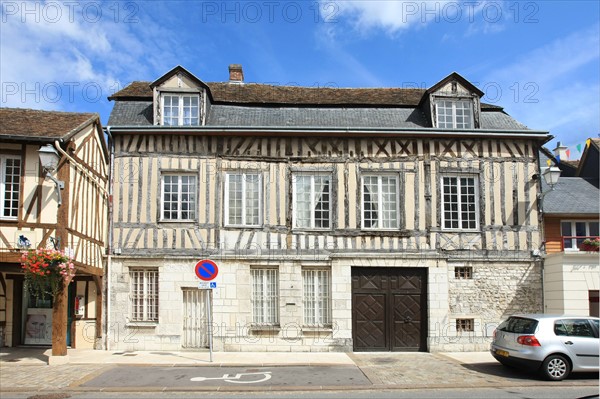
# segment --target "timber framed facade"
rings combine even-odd
[[[481,92],[455,72],[428,90],[400,89],[307,89],[248,84],[237,81],[205,84],[179,66],[153,83],[135,82],[110,98],[116,102],[107,127],[114,149],[112,244],[109,260],[107,345],[108,349],[167,350],[204,347],[206,311],[212,314],[215,349],[233,351],[305,350],[310,351],[392,350],[397,351],[486,350],[493,330],[504,315],[516,312],[536,312],[542,309],[540,264],[532,254],[541,244],[537,204],[538,148],[549,138],[547,132],[529,130],[505,114],[501,108],[480,103]],[[193,267],[199,259],[211,259],[219,265],[216,291],[199,290]],[[212,294],[212,309],[203,307],[207,296]],[[139,271],[148,271],[149,280],[141,279]],[[172,126],[176,103],[178,126]],[[472,332],[457,325],[473,326]]]
[[[106,244],[108,195],[108,151],[98,114],[57,112],[22,109],[0,108],[0,131],[2,170],[2,200],[4,207],[0,216],[0,325],[1,342],[8,346],[18,346],[23,344],[50,345],[52,335],[57,334],[55,324],[60,324],[61,344],[65,355],[67,344],[74,348],[94,348],[101,340],[103,259]],[[50,248],[63,250],[72,257],[76,272],[57,318],[51,298],[37,298],[27,292],[20,263],[23,249]],[[53,177],[65,184],[60,190],[45,174],[40,164],[39,149],[47,146],[51,147],[60,160]],[[45,318],[44,327],[33,337],[28,330],[30,314]]]

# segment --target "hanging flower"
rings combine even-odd
[[[64,254],[64,252],[51,249],[36,249],[22,252],[21,262],[25,275],[25,283],[28,289],[37,298],[41,298],[48,294],[54,297],[61,292],[64,282],[70,283],[75,273],[75,267],[71,258]]]
[[[587,251],[598,252],[600,248],[600,238],[596,237],[596,238],[586,238],[580,246],[580,250],[585,251]]]

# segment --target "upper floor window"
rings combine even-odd
[[[162,100],[162,124],[166,126],[198,126],[200,121],[199,116],[199,95],[195,94],[164,94],[161,96]]]
[[[7,155],[0,155],[0,202],[0,217],[8,219],[16,219],[18,216],[20,187],[21,167],[21,160],[19,157]]]
[[[477,177],[459,176],[444,176],[442,179],[442,211],[443,227],[446,229],[465,229],[472,230],[477,228],[478,224],[477,210],[478,212]]]
[[[561,233],[565,250],[586,250],[582,247],[586,239],[594,239],[600,236],[600,222],[596,221],[561,221]]]
[[[331,204],[331,176],[323,174],[311,175],[313,174],[295,174],[293,182],[293,194],[294,208],[293,219],[295,228],[310,228],[325,229],[330,228]]]
[[[162,215],[161,219],[165,221],[181,221],[196,219],[196,195],[197,191],[196,184],[196,176],[190,175],[182,175],[166,174],[162,176]]]
[[[468,101],[442,100],[436,102],[437,128],[454,129],[472,129],[474,124],[473,121],[472,102]]]
[[[398,228],[399,203],[398,199],[399,195],[398,191],[399,187],[398,176],[388,175],[373,175],[369,176],[363,176],[362,181],[363,192],[362,193],[363,219],[362,221],[364,228],[381,229],[394,229]]]
[[[227,173],[225,177],[225,217],[225,225],[252,226],[260,226],[261,176],[259,173]]]

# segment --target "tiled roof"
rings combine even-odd
[[[0,137],[58,138],[63,138],[78,128],[94,120],[99,118],[98,114],[92,113],[82,113],[64,112],[35,110],[31,109],[9,108],[0,108]]]
[[[600,212],[600,193],[597,180],[577,177],[560,177],[553,190],[549,191],[545,196],[542,204],[544,213],[548,215],[554,214],[569,215],[598,215]],[[542,179],[542,188],[544,192],[550,189]]]
[[[430,127],[430,123],[421,109],[413,107],[409,108],[342,107],[273,107],[226,105],[212,105],[209,109],[206,126],[227,127],[298,127],[369,128],[413,128]],[[153,105],[151,101],[115,101],[108,123],[109,126],[152,126]],[[525,130],[528,128],[521,124],[505,113],[500,111],[481,112],[480,124],[482,129],[515,130]]]
[[[141,126],[149,126],[153,124],[153,108],[152,101],[115,101],[114,105],[109,117],[107,126],[116,125]]]
[[[426,89],[402,88],[343,88],[283,86],[249,83],[240,84],[224,82],[207,83],[214,103],[259,104],[315,105],[332,106],[372,106],[376,107],[391,106],[417,106],[423,97]],[[149,82],[136,81],[108,98],[111,100],[130,100],[152,99],[152,90]],[[482,109],[489,109],[500,110],[503,108],[494,105],[482,104]]]

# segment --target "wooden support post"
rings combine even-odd
[[[52,314],[52,356],[63,356],[67,355],[67,343],[66,345],[67,328],[71,328],[67,324],[68,290],[68,283],[63,282],[63,286],[59,293],[54,298]]]
[[[59,293],[54,299],[53,305],[52,336],[52,356],[67,356],[67,328],[71,327],[67,325],[68,321],[67,315],[68,307],[68,287],[69,283],[63,281],[63,286]],[[70,165],[64,156],[59,163],[58,170],[58,179],[63,181],[66,185],[62,191],[62,205],[57,207],[57,220],[56,235],[60,242],[61,249],[66,250],[69,246],[67,230],[69,223],[70,193]]]

